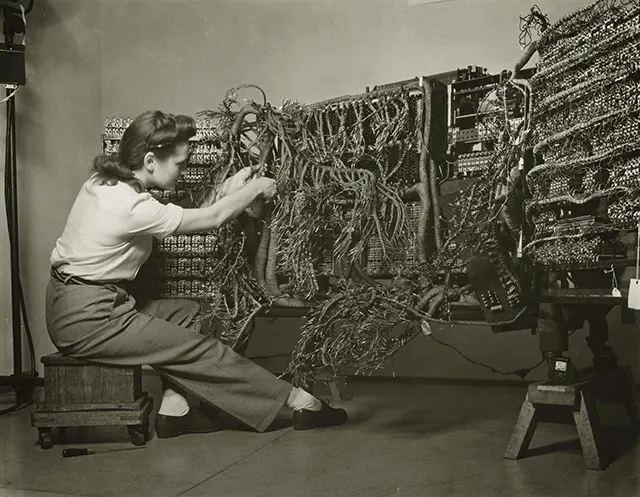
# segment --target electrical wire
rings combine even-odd
[[[0,104],[7,102],[16,95],[20,87],[18,85],[13,91],[0,101]]]
[[[9,245],[13,247],[12,234],[12,226],[13,210],[11,204],[10,177],[10,173],[12,162],[12,151],[13,147],[12,142],[13,132],[12,134],[11,118],[12,114],[11,109],[11,105],[13,101],[7,98],[6,123],[5,146],[5,182],[4,186],[5,206],[7,221]],[[19,399],[14,405],[1,411],[0,414],[7,414],[19,410],[22,404]]]
[[[18,192],[11,192],[11,187],[9,175],[9,168],[13,171],[17,171],[16,165],[17,153],[16,124],[15,105],[14,100],[7,105],[7,126],[5,164],[5,201],[7,217],[7,224],[9,232],[9,240],[10,246],[18,242],[12,238],[13,228],[13,221],[17,219],[17,213],[12,212],[13,207],[11,201],[13,197]],[[30,372],[34,372],[36,363],[33,339],[27,316],[26,305],[20,276],[19,273],[17,278],[18,288],[18,297],[20,306],[20,310],[23,318],[26,336],[28,341],[31,367]]]
[[[17,174],[16,160],[17,154],[15,100],[16,89],[10,93],[0,103],[6,102],[7,106],[6,113],[5,158],[5,182],[4,186],[5,204],[10,252],[13,253],[18,242],[13,235],[14,230],[18,227],[13,223],[17,223],[17,215],[12,204],[17,193],[14,189],[15,179],[12,174]],[[22,284],[18,272],[17,279],[17,288],[12,285],[12,290],[17,290],[18,295],[12,296],[19,300],[19,315],[12,318],[18,320],[22,316],[29,351],[30,369],[27,373],[34,374],[36,365],[35,350],[32,333],[30,328]],[[31,402],[25,402],[19,398],[14,405],[6,409],[0,410],[0,415],[7,414],[18,411],[28,406]],[[23,18],[26,22],[24,17],[25,11],[21,6]],[[19,267],[14,267],[13,271],[19,271]],[[16,339],[22,340],[21,333]]]
[[[550,24],[549,17],[535,4],[530,8],[530,13],[526,16],[520,16],[520,26],[519,43],[522,48],[524,48],[531,44],[532,40],[531,32],[533,27],[539,36],[547,30]]]
[[[32,333],[30,327],[22,283],[19,272],[17,279],[18,289],[18,295],[21,313],[25,330],[25,334],[28,342],[29,356],[31,368],[28,372],[32,374],[35,372],[36,364],[35,350]],[[14,100],[12,107],[13,116],[12,117],[12,152],[14,167],[17,175],[17,130],[16,125],[15,102]],[[18,222],[16,212],[16,222]]]
[[[27,338],[31,368],[28,372],[33,373],[36,366],[35,349],[32,335],[29,323],[23,289],[18,266],[14,271],[18,271],[17,280],[18,298],[26,336]],[[11,125],[11,163],[13,172],[17,175],[17,135],[15,105],[15,99],[8,104],[11,110],[11,121],[7,121],[7,126]],[[16,211],[11,218],[18,224],[18,217]],[[18,240],[10,240],[10,243],[18,243]],[[9,233],[12,233],[12,227],[9,227]],[[12,194],[17,196],[17,190]],[[14,185],[17,178],[13,178]],[[22,9],[23,13],[24,20],[24,9]],[[17,225],[15,228],[17,233]]]
[[[496,374],[502,375],[504,376],[515,375],[523,379],[530,373],[544,363],[546,359],[541,359],[538,363],[528,368],[519,369],[511,371],[502,371],[495,368],[494,367],[470,358],[454,346],[450,344],[437,339],[431,334],[427,335],[437,343],[451,349],[464,359],[470,363],[487,369]],[[574,329],[569,332],[568,336],[571,336],[578,330]]]

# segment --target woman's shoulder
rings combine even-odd
[[[126,182],[118,181],[113,184],[109,184],[100,181],[99,177],[93,178],[92,176],[87,183],[91,182],[90,187],[103,202],[107,202],[123,206],[127,210],[129,210],[139,203],[147,201],[154,201],[153,195],[146,191],[139,191],[131,185],[127,184]]]

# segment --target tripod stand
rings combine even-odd
[[[13,352],[13,374],[9,376],[0,376],[0,387],[12,387],[16,396],[16,407],[30,403],[34,387],[44,385],[44,380],[38,377],[35,367],[35,357],[27,319],[20,277],[18,227],[18,208],[16,123],[15,102],[12,91],[20,82],[19,78],[14,81],[0,81],[5,85],[7,98],[6,105],[5,180],[4,190],[9,234],[11,270],[11,296]],[[0,0],[0,4],[4,18],[3,26],[4,42],[2,49],[7,60],[11,61],[20,60],[24,61],[24,46],[14,44],[14,36],[23,32],[26,28],[23,17],[26,12],[17,3]],[[23,372],[23,362],[21,313],[22,311],[30,348],[31,370]],[[15,57],[17,51],[21,57]]]

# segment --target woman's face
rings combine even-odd
[[[167,190],[175,190],[176,184],[182,173],[186,168],[189,157],[189,145],[186,143],[178,143],[175,147],[174,153],[162,161],[157,158],[152,177],[154,186],[160,188]]]

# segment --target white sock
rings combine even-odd
[[[319,411],[322,409],[322,405],[321,401],[307,392],[297,387],[293,387],[287,401],[286,405],[294,410],[302,410],[304,409],[314,411]]]
[[[171,389],[166,389],[164,392],[160,407],[158,413],[164,415],[178,417],[186,415],[189,411],[189,405],[187,401],[183,396]]]

